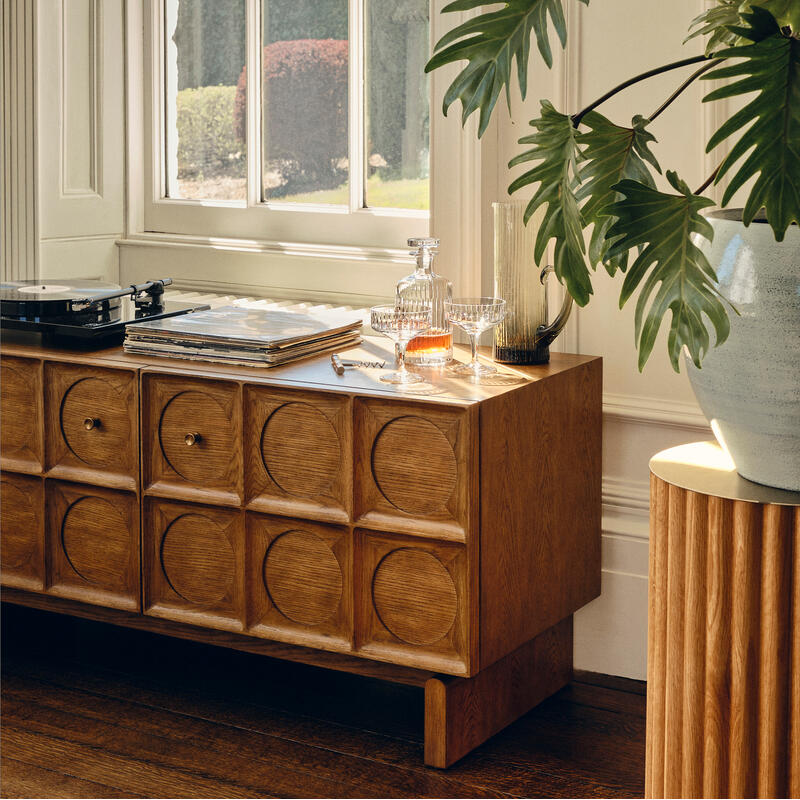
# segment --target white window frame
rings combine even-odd
[[[364,148],[364,65],[365,59],[364,22],[365,0],[349,0],[349,119],[350,193],[348,206],[261,202],[261,115],[253,111],[260,107],[261,95],[261,0],[245,0],[246,15],[247,119],[247,199],[242,201],[203,201],[166,198],[166,127],[164,118],[166,83],[164,12],[166,0],[146,0],[145,59],[151,78],[145,85],[145,127],[152,133],[147,150],[145,224],[147,230],[175,232],[194,235],[212,232],[240,238],[265,236],[269,238],[316,244],[383,246],[405,235],[427,235],[429,228],[429,212],[415,210],[364,208],[363,187],[365,161]]]
[[[464,293],[481,291],[481,152],[490,137],[479,144],[471,124],[463,131],[455,108],[447,119],[441,116],[441,98],[457,70],[437,70],[431,79],[430,170],[431,211],[361,208],[360,180],[352,180],[349,208],[259,202],[259,158],[252,158],[260,144],[259,120],[248,117],[248,197],[246,202],[163,200],[162,152],[164,139],[162,47],[155,53],[151,41],[162,41],[163,0],[126,4],[127,198],[126,231],[120,242],[120,279],[127,284],[157,272],[172,276],[179,286],[196,289],[347,302],[367,302],[389,296],[396,281],[410,270],[405,238],[430,233],[442,239],[441,267]],[[249,65],[259,63],[258,0],[247,0],[248,28],[247,54],[248,76],[261,73]],[[431,41],[435,41],[455,22],[439,13],[447,0],[431,0]],[[350,94],[363,80],[364,49],[351,46]],[[349,0],[350,28],[360,29],[365,0]],[[363,144],[354,140],[364,130],[350,121],[351,152],[363,152]],[[250,108],[261,90],[257,81],[248,81]],[[363,103],[351,103],[351,116],[364,114]]]

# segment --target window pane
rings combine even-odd
[[[348,0],[263,0],[263,110],[262,114],[264,198],[288,202],[348,204],[348,176]]]
[[[245,0],[165,0],[165,41],[166,196],[171,198],[233,200],[246,200],[246,113],[244,99],[245,29],[246,23]]]
[[[367,78],[368,86],[367,109],[367,206],[412,209],[429,209],[429,81],[423,70],[428,56],[429,0],[367,0]]]

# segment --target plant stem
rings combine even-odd
[[[630,78],[607,92],[588,106],[583,109],[571,117],[573,125],[576,129],[584,116],[589,112],[610,98],[632,85],[648,78],[676,69],[693,64],[707,61],[712,57],[704,55],[701,55],[681,60],[652,69]]]
[[[683,91],[697,79],[702,74],[726,59],[713,59],[694,72],[647,118],[651,123],[684,92]]]
[[[713,182],[717,175],[721,166],[721,162],[714,170],[712,173],[694,193],[696,195],[700,194]]]

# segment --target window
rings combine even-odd
[[[152,0],[145,21],[145,69],[144,124],[149,136],[145,149],[144,231],[346,246],[400,247],[407,236],[425,234],[429,227],[429,85],[423,71],[429,48],[428,0]]]

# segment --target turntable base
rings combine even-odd
[[[475,388],[453,379],[441,395],[404,397],[363,370],[336,376],[327,357],[269,370],[129,356],[116,347],[91,354],[36,346],[2,346],[2,598],[11,602],[425,687],[425,763],[447,767],[569,681],[572,660],[572,612],[599,594],[601,359],[553,353],[551,364],[519,369],[530,380],[513,386]],[[374,359],[376,344],[353,357]]]

